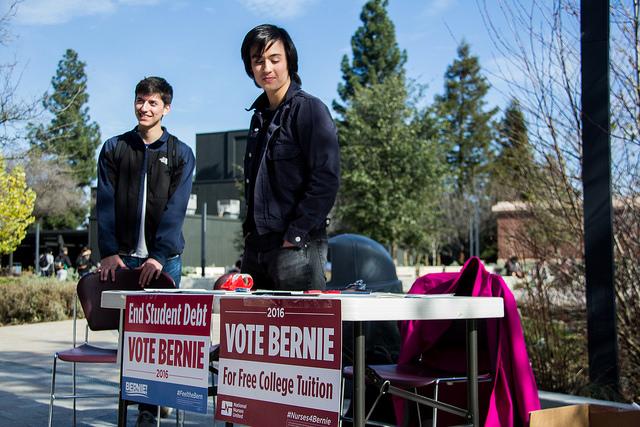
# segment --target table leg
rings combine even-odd
[[[354,408],[353,415],[354,427],[363,427],[365,424],[365,339],[363,323],[359,321],[354,321],[353,326],[354,352],[354,373],[353,386],[354,390],[353,394]]]
[[[122,370],[123,360],[122,362],[124,339],[123,340],[124,314],[124,310],[122,309],[120,310],[119,331],[119,338],[118,342],[119,350],[119,358],[118,362],[119,366],[119,389],[118,412],[118,416],[117,423],[118,427],[126,427],[127,413],[127,406],[126,402],[122,398]]]
[[[474,319],[469,319],[466,321],[467,337],[467,383],[468,399],[467,403],[469,412],[471,416],[471,424],[475,427],[479,426],[479,414],[478,391],[478,376],[477,331],[477,321]]]

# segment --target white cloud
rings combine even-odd
[[[308,6],[317,0],[238,0],[242,5],[254,14],[260,17],[282,19],[294,18],[303,14]]]
[[[426,5],[425,14],[428,16],[436,16],[440,14],[446,10],[454,4],[455,0],[431,0],[427,6]]]
[[[32,0],[20,4],[16,18],[17,22],[24,24],[37,25],[48,25],[59,24],[67,22],[75,17],[114,12],[115,8],[113,1],[109,0],[95,0],[91,1],[79,0]]]
[[[18,23],[30,25],[51,25],[62,24],[70,21],[74,18],[95,15],[113,13],[119,6],[146,6],[157,4],[160,0],[29,0],[19,4],[16,20]]]

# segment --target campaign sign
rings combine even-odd
[[[306,298],[282,298],[249,297],[245,298],[222,298],[220,302],[220,352],[216,419],[234,423],[255,426],[287,426],[291,427],[324,426],[338,426],[339,421],[341,374],[341,316],[340,301],[336,299]]]
[[[127,296],[126,303],[122,352],[122,399],[171,407],[194,412],[206,413],[207,407],[208,375],[211,316],[213,297],[206,295],[183,295],[179,294],[165,295],[146,294],[142,295]]]

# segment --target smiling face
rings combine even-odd
[[[275,94],[284,94],[288,88],[290,83],[290,79],[285,49],[282,41],[276,40],[261,53],[256,47],[251,49],[251,66],[256,84],[262,88],[270,98]]]
[[[166,104],[162,101],[161,95],[157,93],[144,95],[140,94],[136,94],[134,105],[135,114],[138,121],[138,129],[147,131],[156,127],[160,127],[162,118],[170,111],[170,105]]]

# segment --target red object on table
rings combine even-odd
[[[229,273],[220,277],[216,282],[214,289],[226,290],[247,289],[252,289],[254,282],[252,276],[248,274],[236,273]]]

